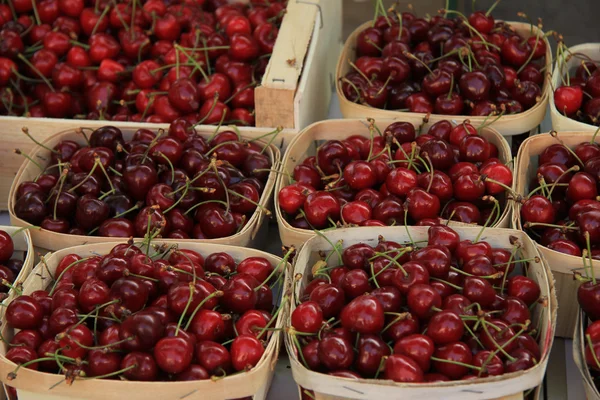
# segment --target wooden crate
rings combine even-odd
[[[89,400],[122,399],[126,397],[130,400],[201,398],[225,400],[249,396],[254,400],[266,400],[281,345],[281,333],[275,330],[268,340],[263,356],[257,365],[248,371],[237,373],[222,379],[180,382],[174,381],[167,382],[161,381],[144,382],[140,381],[89,379],[77,379],[70,385],[66,383],[64,375],[42,372],[26,368],[20,369],[15,380],[8,382],[6,376],[16,368],[16,364],[8,360],[5,355],[9,348],[6,341],[0,344],[0,380],[17,389],[19,400]],[[38,264],[23,285],[23,294],[29,294],[35,290],[46,289],[50,282],[49,273],[54,273],[61,259],[68,254],[77,254],[83,257],[100,254],[106,254],[117,244],[126,241],[114,241],[109,243],[85,245],[67,248],[45,256],[46,265]],[[182,243],[178,248],[194,250],[204,255],[216,252],[226,252],[238,262],[248,257],[256,256],[265,258],[274,266],[281,265],[285,273],[284,287],[279,296],[288,291],[290,266],[279,257],[258,250],[226,245],[203,243]],[[14,334],[14,330],[7,325],[5,314],[6,308],[1,308],[0,313],[2,337],[10,340]],[[286,312],[281,312],[277,318],[275,327],[282,327]],[[7,301],[17,297],[12,292]],[[161,245],[162,241],[157,240],[153,243]]]
[[[258,244],[257,236],[267,215],[265,211],[271,208],[272,194],[276,178],[276,172],[271,171],[269,175],[259,201],[259,205],[253,213],[244,227],[238,232],[233,235],[221,238],[199,240],[195,239],[164,239],[165,242],[204,242],[225,244],[246,247]],[[84,244],[103,243],[115,239],[105,237],[76,235],[53,232],[43,229],[31,229],[31,235],[36,247],[42,250],[56,251],[65,248]],[[31,224],[17,216],[14,210],[16,200],[16,193],[20,184],[25,181],[32,181],[39,173],[39,168],[33,163],[25,160],[19,169],[12,183],[8,197],[8,209],[12,225],[19,227],[30,227]],[[43,144],[48,148],[52,148],[63,140],[71,140],[85,146],[85,140],[80,133],[73,130],[68,130],[51,135]],[[50,156],[49,151],[42,147],[37,147],[29,156],[43,165],[47,165]],[[277,147],[270,145],[265,153],[269,156],[273,169],[277,169],[280,162],[280,153]],[[130,139],[137,129],[124,129],[123,133],[125,140]],[[209,127],[209,131],[204,131],[199,130],[198,134],[206,138],[210,136],[215,129]],[[228,129],[221,126],[220,131]]]
[[[285,246],[293,245],[299,248],[306,241],[314,235],[313,231],[292,227],[285,218],[279,206],[278,192],[283,188],[291,183],[288,174],[292,173],[295,166],[302,163],[305,158],[316,154],[316,144],[321,141],[328,140],[342,140],[353,135],[369,136],[368,121],[356,119],[340,119],[323,121],[315,123],[303,130],[290,144],[282,160],[280,171],[276,180],[274,202],[274,212],[276,216],[281,240]],[[504,163],[508,164],[512,159],[510,148],[506,140],[494,128],[483,128],[480,134],[496,146],[499,151],[499,158]],[[500,217],[495,227],[507,228],[510,224],[512,204],[505,204]],[[416,127],[423,126],[423,133],[432,125],[431,121],[426,123],[416,117],[398,120],[409,122]],[[383,132],[386,127],[397,120],[382,119],[376,121],[375,125]],[[450,223],[456,225],[461,223]]]
[[[336,71],[337,82],[336,89],[340,104],[340,108],[344,118],[365,118],[369,117],[377,119],[386,118],[397,118],[401,119],[413,117],[424,118],[426,114],[405,112],[390,110],[378,109],[366,105],[355,103],[345,98],[342,89],[340,78],[346,75],[351,69],[348,60],[356,60],[356,41],[360,32],[370,26],[371,22],[367,22],[356,29],[347,40],[340,56]],[[518,114],[514,114],[503,116],[494,121],[491,126],[499,131],[503,136],[512,136],[527,132],[538,126],[544,118],[548,102],[548,98],[551,91],[550,86],[550,79],[546,75],[544,82],[540,101],[530,109]],[[463,115],[455,116],[436,114],[431,114],[429,118],[432,123],[445,119],[461,122],[467,119],[476,127],[484,123],[487,117],[479,116],[469,116]],[[531,27],[528,23],[514,22],[506,22],[522,37],[531,37]],[[545,63],[545,70],[550,72],[552,65],[552,57],[551,48],[548,40],[544,38],[547,48]],[[532,31],[538,33],[538,28],[534,27]]]
[[[580,283],[573,279],[573,271],[583,272],[583,263],[581,258],[561,253],[538,244],[538,249],[547,261],[555,280],[559,307],[559,311],[556,330],[556,335],[560,337],[572,338],[579,308],[576,293]],[[530,183],[536,174],[537,166],[537,158],[547,146],[560,143],[547,133],[531,136],[523,142],[518,153],[515,171],[516,193],[525,196],[531,191]],[[581,142],[588,141],[592,138],[594,132],[561,132],[558,136],[566,146],[572,148]],[[514,202],[512,227],[516,229],[523,230],[520,211],[521,207],[520,203]],[[592,260],[594,275],[600,279],[600,261]]]
[[[569,48],[569,53],[579,54],[582,58],[571,56],[566,60],[567,54],[565,58],[557,59],[554,68],[552,75],[552,88],[559,88],[562,84],[562,77],[571,72],[578,66],[585,56],[597,62],[600,58],[600,43],[585,43]],[[575,120],[564,115],[557,109],[554,100],[553,92],[549,97],[549,104],[553,129],[559,131],[590,131],[594,132],[598,127],[594,125]]]
[[[287,12],[283,19],[273,53],[260,86],[255,89],[256,112],[256,127],[239,127],[242,135],[250,138],[263,135],[278,127],[284,128],[275,144],[283,149],[303,127],[327,117],[335,79],[335,64],[342,44],[341,29],[341,0],[289,0]],[[12,151],[17,148],[28,154],[35,146],[20,130],[26,126],[34,137],[41,141],[59,132],[80,127],[98,128],[109,124],[121,128],[167,128],[169,124],[160,124],[44,118],[32,118],[0,116],[0,129],[3,145],[0,149],[0,209],[7,210],[7,199],[11,183],[24,159]],[[202,130],[206,131],[215,128],[210,126],[198,126]]]
[[[529,276],[540,285],[542,295],[547,296],[548,302],[546,309],[539,307],[534,319],[540,318],[542,322],[540,326],[541,332],[540,342],[541,358],[535,366],[527,370],[496,376],[463,381],[457,381],[430,383],[398,383],[388,380],[361,379],[355,380],[336,377],[307,369],[298,357],[298,352],[289,333],[285,335],[285,344],[289,355],[294,380],[302,387],[314,391],[316,400],[412,399],[431,400],[439,399],[456,400],[480,400],[484,399],[507,400],[520,400],[524,398],[523,392],[540,386],[544,377],[552,345],[556,320],[557,305],[554,287],[548,265],[531,239],[521,231],[493,228],[485,229],[482,240],[489,242],[494,247],[508,249],[513,247],[509,237],[516,237],[522,244],[523,258],[539,257],[539,262],[529,263]],[[324,232],[322,236],[316,236],[305,243],[296,257],[293,276],[301,275],[301,280],[294,286],[289,316],[285,323],[289,327],[291,323],[291,314],[295,308],[296,301],[308,283],[311,269],[315,261],[320,259],[319,252],[331,250],[331,244],[342,240],[344,249],[359,242],[375,246],[380,235],[387,239],[400,243],[427,241],[427,227],[409,227],[410,237],[405,229],[398,229],[394,227],[363,227],[359,229],[340,229]],[[462,239],[473,239],[480,233],[480,228],[460,228],[455,228]],[[534,398],[539,398],[539,390],[535,389]],[[334,265],[336,261],[330,259],[329,264]]]

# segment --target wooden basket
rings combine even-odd
[[[266,398],[274,372],[280,347],[281,339],[279,331],[275,331],[271,336],[261,360],[254,368],[247,372],[232,375],[222,379],[184,382],[145,382],[95,379],[75,380],[72,385],[66,385],[64,376],[23,368],[19,370],[16,379],[6,382],[7,374],[16,369],[16,364],[6,359],[7,346],[3,341],[0,345],[0,380],[17,389],[19,400],[47,399],[52,400],[74,399],[83,400],[127,399],[131,400],[201,398],[225,400],[251,396],[253,400],[262,400]],[[83,257],[108,253],[116,245],[124,241],[110,243],[92,244],[63,249],[45,257],[47,267],[38,264],[23,286],[23,293],[28,294],[36,290],[46,289],[49,279],[49,273],[54,273],[61,259],[68,254],[77,254]],[[275,266],[283,260],[271,254],[253,249],[209,243],[188,243],[180,243],[179,248],[193,250],[205,255],[215,252],[227,252],[238,262],[248,257],[256,256],[265,258]],[[8,340],[12,339],[13,331],[7,324],[3,308],[0,312],[1,322],[1,334]],[[276,327],[281,327],[285,318],[285,311],[278,315]],[[286,286],[291,265],[286,263]],[[8,300],[12,300],[16,295],[13,293]],[[152,241],[158,245],[164,241]]]
[[[553,129],[557,131],[595,131],[598,127],[591,124],[584,123],[568,117],[560,113],[555,104],[553,93],[549,93],[549,99],[550,111]],[[562,85],[562,77],[576,68],[581,59],[572,56],[566,63],[564,58],[556,61],[552,76],[552,88],[556,89]],[[586,43],[571,47],[569,50],[572,53],[578,53],[600,62],[600,43]]]
[[[570,256],[550,249],[538,244],[539,251],[546,259],[556,281],[556,289],[560,311],[557,323],[556,335],[560,337],[571,338],[574,330],[578,309],[576,294],[579,283],[573,279],[573,271],[581,270],[583,265],[581,257]],[[538,155],[549,145],[559,143],[556,139],[546,133],[533,136],[526,139],[521,145],[518,153],[515,171],[516,183],[516,193],[524,196],[528,194],[531,189],[529,185],[531,181],[536,175]],[[566,146],[573,147],[582,142],[591,140],[594,132],[560,132],[558,136]],[[512,226],[516,229],[523,230],[520,212],[522,204],[514,202]],[[594,271],[595,277],[600,278],[600,261],[593,260]]]
[[[255,89],[256,117],[256,127],[239,127],[244,137],[254,138],[269,132],[280,126],[284,128],[275,144],[283,149],[301,129],[316,121],[326,119],[335,80],[335,65],[342,46],[341,15],[342,0],[315,0],[305,1],[296,0],[288,2],[287,13],[283,19],[273,52],[260,86]],[[22,163],[22,158],[12,152],[17,147],[27,154],[36,146],[20,131],[25,125],[37,140],[42,141],[55,134],[66,130],[87,127],[95,129],[108,124],[124,129],[145,128],[151,129],[168,128],[168,124],[80,120],[49,118],[32,118],[0,116],[3,145],[0,151],[0,209],[8,209],[7,199],[11,182]],[[212,126],[200,125],[200,131],[211,130]],[[241,0],[230,0],[237,3]]]
[[[516,237],[523,245],[522,251],[524,258],[540,257],[540,263],[530,263],[530,277],[540,285],[542,295],[548,298],[548,307],[534,317],[542,318],[540,346],[542,354],[538,364],[529,370],[492,377],[476,379],[463,382],[447,382],[428,384],[402,384],[384,380],[352,380],[330,376],[306,369],[297,357],[297,352],[289,335],[285,336],[286,346],[290,359],[294,380],[302,387],[314,391],[317,400],[370,399],[388,398],[399,399],[443,400],[522,399],[522,392],[540,385],[544,376],[553,340],[557,306],[552,276],[543,257],[538,251],[533,241],[521,231],[490,228],[485,231],[482,239],[488,242],[494,247],[509,249],[513,247],[509,239],[510,236]],[[365,243],[373,246],[377,244],[379,235],[399,243],[410,242],[406,230],[395,227],[364,227],[360,229],[343,229],[324,232],[325,237],[333,243],[343,240],[343,246],[347,247],[357,243]],[[316,236],[307,242],[296,257],[294,275],[302,274],[302,280],[294,289],[292,297],[290,315],[295,307],[295,300],[306,286],[312,265],[320,258],[318,252],[331,249],[330,243],[321,236]],[[428,227],[409,227],[410,235],[415,242],[427,240]],[[481,230],[477,228],[455,228],[462,239],[474,239]],[[290,324],[289,318],[286,323]]]
[[[346,118],[362,118],[371,117],[376,119],[385,118],[393,118],[405,121],[407,117],[414,116],[421,119],[427,114],[405,112],[379,109],[353,102],[345,98],[342,89],[340,78],[345,76],[351,67],[347,60],[356,60],[356,43],[359,33],[366,28],[370,27],[373,22],[366,22],[355,30],[346,41],[338,62],[336,73],[337,80],[336,89],[342,114]],[[502,116],[491,125],[505,136],[517,135],[528,132],[539,125],[544,118],[550,92],[549,78],[545,77],[542,89],[542,99],[530,109],[518,114]],[[474,126],[480,126],[486,118],[481,116],[453,116],[437,114],[430,114],[430,121],[434,123],[444,119],[460,121],[469,119]],[[521,37],[530,37],[531,24],[516,22],[507,22]],[[551,48],[546,38],[544,38],[547,47],[545,71],[549,71],[552,67],[552,57]],[[533,27],[534,32],[538,33],[538,27]]]
[[[353,135],[359,135],[370,137],[367,121],[355,119],[347,120],[329,120],[315,123],[303,130],[290,144],[284,156],[276,183],[274,196],[275,210],[281,241],[286,246],[294,245],[298,247],[315,234],[311,231],[292,227],[284,217],[279,206],[278,194],[281,189],[290,183],[287,173],[291,174],[295,166],[302,163],[305,158],[316,154],[316,142],[320,141],[337,139],[341,140]],[[504,163],[508,163],[512,158],[511,151],[506,140],[493,128],[484,128],[480,134],[492,143],[498,147],[500,160]],[[510,227],[510,207],[505,207],[496,227]],[[387,119],[376,120],[375,125],[382,131],[394,121]],[[406,120],[417,127],[423,124],[423,120],[414,117]],[[424,125],[423,132],[434,123],[430,121]]]
[[[588,324],[588,320],[583,311],[579,310],[577,316],[573,338],[572,346],[573,358],[581,375],[587,400],[600,400],[600,394],[597,387],[594,383],[588,367],[585,360],[585,346],[586,348],[585,330]]]
[[[271,197],[276,177],[276,172],[270,172],[269,176],[259,202],[260,205],[242,229],[234,235],[222,238],[201,240],[212,242],[246,247],[252,243],[260,228],[265,217],[264,210],[269,208],[271,204]],[[43,229],[33,229],[31,235],[36,247],[49,250],[58,250],[68,247],[85,244],[99,243],[116,240],[113,238],[65,234],[53,232]],[[14,208],[18,186],[25,181],[32,180],[39,174],[39,170],[35,164],[26,160],[22,164],[12,184],[8,199],[9,212],[12,225],[20,227],[28,227],[32,225],[15,215]],[[66,139],[75,141],[81,145],[86,145],[85,138],[74,130],[69,130],[55,134],[42,143],[48,148],[52,148],[61,141]],[[37,146],[30,155],[32,159],[37,160],[46,165],[50,158],[50,152],[41,146]],[[271,144],[268,148],[268,154],[274,169],[278,167],[280,160],[280,150]],[[126,140],[130,139],[138,128],[123,130],[123,135]],[[198,133],[204,137],[210,137],[215,131],[213,127]],[[182,240],[164,240],[168,242],[181,242]],[[220,131],[228,129],[223,126]]]

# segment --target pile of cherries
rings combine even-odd
[[[598,184],[600,180],[600,146],[595,142],[595,134],[591,141],[580,143],[572,149],[566,146],[558,138],[558,142],[549,146],[539,155],[536,175],[531,184],[534,188],[525,199],[521,199],[521,218],[524,228],[528,229],[530,236],[542,245],[558,252],[579,257],[582,256],[582,249],[589,249],[592,258],[600,259],[600,199],[598,195]]]
[[[360,32],[356,39],[356,61],[351,63],[350,71],[340,79],[339,84],[345,98],[350,101],[375,108],[423,113],[479,116],[516,114],[532,108],[543,95],[541,88],[545,79],[543,71],[547,47],[542,36],[533,36],[526,39],[518,35],[508,24],[494,20],[489,11],[476,11],[467,17],[455,11],[441,10],[440,15],[429,18],[418,18],[412,13],[393,10],[378,16],[372,25]],[[451,18],[457,13],[460,18]]]
[[[3,230],[0,230],[0,292],[6,293],[15,281],[22,269],[25,261],[19,257],[15,257],[14,252],[14,243],[10,234]]]
[[[467,121],[454,127],[447,119],[433,124],[425,134],[417,136],[413,124],[406,122],[394,122],[381,133],[371,120],[371,137],[354,135],[342,140],[329,140],[317,147],[317,153],[295,166],[291,177],[294,183],[282,188],[278,194],[278,205],[294,228],[319,229],[341,225],[379,226],[412,224],[429,225],[440,223],[440,217],[465,223],[494,225],[501,214],[504,193],[512,184],[512,172],[498,157],[498,148],[486,139]]]
[[[569,53],[569,57],[574,57],[581,60],[572,76],[568,70],[565,76],[561,76],[562,81],[561,86],[557,87],[554,92],[554,99],[557,110],[562,114],[573,119],[586,123],[600,126],[600,74],[599,65],[588,57],[583,58],[577,54],[573,54]],[[568,53],[567,47],[560,43],[558,49]]]
[[[181,116],[193,123],[215,124],[224,121],[231,124],[254,125],[254,88],[260,83],[274,46],[287,1],[283,0],[253,0],[248,4],[231,4],[226,0],[181,1],[143,0],[137,3],[123,0],[14,0],[0,7],[0,115],[168,123]]]
[[[360,242],[342,250],[342,241],[335,244],[337,248],[312,267],[309,282],[299,295],[300,302],[293,311],[288,335],[301,363],[310,370],[350,379],[375,378],[411,383],[467,380],[526,370],[540,362],[539,325],[532,318],[537,307],[546,307],[538,284],[526,275],[529,262],[540,262],[538,258],[527,260],[520,257],[521,244],[513,237],[513,249],[492,248],[486,241],[461,240],[458,233],[445,224],[429,227],[427,245],[421,248],[380,238],[376,247]]]
[[[176,119],[170,126],[168,132],[160,130],[156,133],[147,129],[138,129],[129,140],[125,140],[121,131],[114,126],[105,126],[94,130],[88,138],[84,131],[79,132],[89,141],[84,147],[71,140],[63,140],[49,150],[49,165],[43,167],[35,180],[19,183],[14,202],[14,211],[17,217],[50,231],[78,235],[94,235],[110,237],[143,237],[148,235],[180,239],[210,239],[230,236],[241,230],[258,207],[272,166],[268,147],[256,141],[245,141],[235,131],[225,130],[206,138],[198,134],[186,119]]]
[[[273,290],[281,284],[284,268],[283,261],[274,266],[266,258],[254,256],[236,262],[228,253],[218,252],[205,256],[193,250],[153,245],[148,255],[143,246],[125,243],[115,246],[108,254],[83,257],[76,254],[66,255],[59,263],[52,278],[43,268],[38,272],[48,280],[48,289],[19,294],[9,303],[5,313],[6,323],[15,330],[5,357],[20,366],[8,376],[8,380],[17,379],[20,367],[65,375],[68,382],[80,377],[89,377],[146,381],[185,381],[224,377],[235,372],[249,371],[261,360],[272,332],[278,328],[276,322],[281,307],[274,309]]]

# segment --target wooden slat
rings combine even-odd
[[[275,46],[260,87],[255,89],[256,115],[256,124],[260,127],[268,127],[281,126],[285,128],[295,128],[294,99],[310,42],[319,10],[321,0],[312,0],[306,2],[299,0],[293,0],[288,3],[287,10],[282,22]]]

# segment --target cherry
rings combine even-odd
[[[347,369],[354,363],[354,352],[351,344],[347,339],[337,336],[328,336],[320,340],[318,347],[318,356],[321,363],[330,370]]]
[[[518,345],[515,341],[508,341],[515,336],[515,332],[504,320],[492,319],[488,322],[501,329],[498,331],[487,323],[483,323],[483,330],[480,339],[482,344],[489,350],[497,350],[499,345],[503,350],[509,353]]]
[[[249,370],[258,364],[264,352],[263,346],[259,340],[253,336],[245,335],[240,335],[233,340],[231,347],[231,360],[233,368],[237,371]]]
[[[508,373],[512,372],[521,371],[531,368],[537,364],[537,361],[534,357],[532,353],[525,349],[518,348],[511,352],[510,355],[516,359],[514,361],[509,359],[505,363],[505,371]]]
[[[429,283],[429,272],[425,266],[418,262],[410,261],[402,265],[402,270],[398,269],[394,274],[393,283],[403,294],[408,294],[412,287],[418,284],[425,284]]]
[[[444,345],[437,348],[434,354],[435,360],[433,361],[433,365],[436,370],[452,379],[459,379],[468,373],[468,368],[456,363],[471,364],[472,360],[472,355],[470,350],[466,344],[462,342],[455,342]]]
[[[424,284],[417,284],[410,287],[407,296],[407,303],[411,311],[421,318],[426,318],[432,315],[434,311],[433,308],[437,308],[441,307],[442,301],[440,295],[431,286]]]
[[[580,305],[582,309],[591,320],[594,321],[600,319],[600,313],[597,308],[598,301],[600,298],[600,286],[596,285],[591,281],[589,282],[585,282],[579,286],[577,293],[577,298]]]
[[[322,228],[328,225],[330,219],[335,221],[339,218],[340,212],[340,204],[337,198],[328,192],[314,192],[316,193],[309,194],[304,204],[304,208],[307,220],[310,224],[316,228]]]
[[[159,316],[151,312],[145,312],[141,311],[129,317],[123,321],[119,334],[121,340],[128,339],[120,345],[124,348],[135,352],[151,349],[159,340],[163,336],[164,330],[164,326],[161,322]]]
[[[415,220],[417,221],[428,218],[433,218],[439,214],[441,206],[440,204],[440,200],[435,194],[431,194],[420,188],[413,188],[408,194],[406,200],[406,204],[409,215]]]
[[[87,356],[88,363],[85,368],[86,375],[93,377],[98,376],[102,376],[114,373],[119,370],[122,361],[121,356],[117,353],[111,352],[107,352],[103,350],[91,350]]]
[[[469,276],[465,278],[464,284],[463,295],[468,298],[471,302],[475,302],[479,303],[483,307],[489,307],[494,301],[496,293],[493,287],[489,281],[483,278]]]
[[[488,77],[482,72],[476,71],[474,72],[467,72],[461,76],[458,83],[462,94],[466,99],[473,101],[479,101],[488,99],[490,88],[490,83]]]
[[[504,312],[499,317],[510,324],[525,324],[526,322],[531,320],[531,315],[527,304],[518,298],[514,297],[507,297],[504,303]]]
[[[121,369],[130,368],[122,374],[128,379],[136,381],[152,381],[156,380],[158,373],[158,367],[153,357],[150,354],[134,351],[124,356],[121,362]]]
[[[182,337],[164,337],[157,342],[153,351],[155,361],[159,368],[168,373],[175,374],[182,372],[191,364],[193,356],[193,345],[189,341]]]
[[[6,353],[5,357],[12,362],[18,365],[28,363],[27,368],[34,370],[37,370],[39,364],[36,362],[32,362],[38,358],[36,351],[34,349],[27,347],[20,346],[10,348]]]
[[[210,341],[203,341],[196,344],[195,355],[198,363],[210,373],[218,373],[221,369],[224,371],[229,371],[231,367],[231,356],[229,352],[225,347],[218,343]]]
[[[422,369],[419,366],[415,361],[408,357],[400,354],[393,354],[388,357],[385,363],[384,372],[385,379],[389,379],[397,382],[414,383],[423,382],[424,378]]]
[[[191,381],[204,380],[209,379],[210,376],[207,370],[201,366],[196,364],[191,364],[190,366],[180,373],[175,376],[175,380],[180,381]]]
[[[59,346],[61,349],[61,354],[68,357],[75,358],[84,358],[88,352],[88,348],[94,344],[94,340],[92,331],[84,325],[78,325],[69,328],[64,332],[58,335],[57,340],[59,337]]]
[[[540,195],[532,196],[524,202],[521,208],[521,215],[524,221],[536,223],[540,223],[551,224],[555,222],[555,210],[550,201],[546,198]]]
[[[507,280],[507,291],[508,295],[518,298],[524,302],[528,305],[532,304],[539,299],[541,293],[539,285],[532,279],[521,275],[517,275],[512,277]]]
[[[360,337],[358,345],[358,353],[354,365],[358,372],[365,376],[373,377],[377,372],[384,356],[389,356],[391,352],[388,346],[378,335],[366,334]]]
[[[318,304],[322,311],[324,319],[328,319],[339,314],[344,307],[344,294],[342,290],[329,284],[324,284],[316,287],[310,294],[310,300]]]
[[[598,194],[596,186],[596,182],[593,176],[585,172],[577,172],[569,181],[566,194],[568,199],[569,200],[574,203],[580,200],[584,200],[586,199],[590,200],[595,199]]]
[[[431,357],[435,349],[435,346],[432,340],[427,336],[419,334],[413,334],[404,337],[397,341],[394,346],[394,354],[398,354],[406,356],[415,361],[424,372],[430,369],[430,365]]]
[[[42,306],[32,296],[23,295],[14,299],[7,307],[6,314],[7,321],[14,329],[36,329],[41,325],[44,312]]]
[[[502,361],[498,355],[494,354],[488,350],[482,350],[473,356],[472,362],[474,366],[484,368],[480,375],[481,377],[490,376],[496,376],[504,374],[505,370],[504,365]]]
[[[460,241],[458,233],[451,228],[447,226],[441,225],[436,226],[432,226],[428,231],[428,241],[427,243],[429,246],[434,245],[446,247],[452,254],[456,249]]]
[[[445,310],[446,311],[441,311],[433,316],[430,320],[428,326],[427,334],[433,341],[437,345],[443,345],[459,341],[463,335],[464,331],[463,321],[461,320],[460,316],[453,311]]]
[[[239,273],[229,280],[222,289],[224,294],[221,299],[221,305],[232,312],[242,313],[253,308],[257,301],[257,295],[254,289],[259,286],[259,282],[252,276],[244,273]],[[205,308],[212,308],[207,305]]]
[[[363,295],[353,299],[349,304],[345,306],[340,315],[343,327],[347,329],[361,333],[369,333],[374,334],[380,331],[384,325],[384,313],[383,308],[375,296]]]

